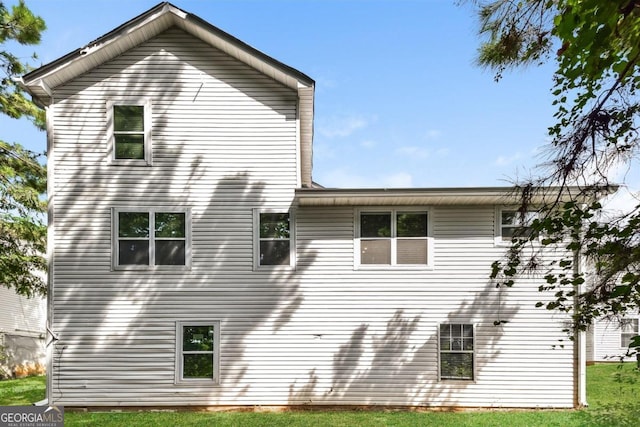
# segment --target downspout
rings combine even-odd
[[[46,344],[47,374],[45,404],[50,405],[53,403],[51,398],[53,389],[53,360],[55,345],[59,338],[57,333],[53,329],[54,298],[55,244],[55,222],[54,218],[55,190],[55,185],[54,178],[55,174],[54,155],[54,114],[55,104],[53,91],[41,81],[40,85],[50,97],[48,105],[45,107],[46,115],[47,166],[47,264],[48,268],[47,281],[47,333],[48,335]]]
[[[574,335],[574,382],[575,386],[574,393],[574,407],[579,408],[588,406],[586,392],[586,332],[581,330],[575,330]],[[573,261],[574,278],[583,273],[582,259],[579,250],[574,250]],[[576,295],[574,297],[574,313],[582,308],[579,305],[579,297],[584,291],[584,282],[575,286]]]

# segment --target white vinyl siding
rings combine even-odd
[[[536,278],[526,278],[511,290],[497,289],[488,280],[491,262],[500,257],[504,249],[494,245],[494,206],[412,206],[417,211],[428,211],[430,268],[409,268],[354,269],[354,257],[359,254],[355,208],[305,208],[295,205],[295,189],[299,182],[297,93],[176,28],[172,29],[63,86],[55,89],[54,130],[49,160],[56,165],[52,191],[55,237],[52,274],[54,302],[51,329],[61,337],[51,348],[53,371],[48,403],[68,406],[295,405],[401,405],[489,407],[571,407],[573,403],[573,343],[551,350],[564,335],[562,317],[534,307],[540,297]],[[191,269],[112,269],[112,207],[126,207],[161,209],[168,206],[188,206],[191,211]],[[138,100],[146,96],[153,107],[153,167],[113,167],[105,162],[106,140],[105,107],[107,100]],[[191,325],[209,319],[220,319],[219,376],[217,386],[177,383],[176,319]],[[255,269],[255,212],[266,208],[274,212],[295,212],[293,247],[296,269]],[[438,381],[438,325],[442,323],[475,324],[476,381]],[[510,322],[493,326],[498,317]]]
[[[638,335],[638,330],[640,322],[637,313],[630,313],[622,319],[596,319],[586,332],[587,340],[587,360],[591,362],[614,361],[636,361],[635,356],[629,353],[629,340],[634,336]]]

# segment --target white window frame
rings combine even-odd
[[[116,207],[112,208],[112,270],[189,270],[191,267],[192,225],[190,208],[169,206],[170,207]],[[149,240],[149,265],[119,265],[119,212],[137,212],[149,214],[149,238],[138,238],[141,240]],[[155,213],[181,213],[185,214],[185,265],[155,265]]]
[[[477,378],[477,333],[476,326],[474,323],[466,322],[442,322],[437,325],[438,367],[438,381],[449,381],[458,383],[463,382],[475,383]],[[443,350],[441,347],[441,334],[440,330],[442,325],[455,325],[472,326],[473,330],[473,350]],[[442,353],[459,353],[472,354],[472,378],[442,378]]]
[[[144,166],[152,166],[152,105],[150,99],[109,99],[106,103],[107,137],[107,155],[108,163],[113,165]],[[144,107],[143,111],[144,117],[144,159],[115,159],[116,152],[114,128],[114,113],[113,115],[114,106],[140,106]]]
[[[295,209],[286,210],[280,209],[263,209],[257,208],[253,210],[253,267],[254,271],[261,270],[275,270],[279,269],[294,270],[296,266],[296,220]],[[289,245],[290,253],[288,265],[260,265],[260,241],[265,240],[260,237],[260,213],[281,214],[289,214]]]
[[[497,246],[511,246],[511,240],[503,240],[503,228],[518,228],[520,225],[512,225],[505,227],[502,223],[502,212],[514,212],[518,215],[518,208],[513,206],[509,207],[507,206],[496,208],[495,213],[494,228],[495,232],[494,235],[495,237],[494,241]],[[532,215],[532,220],[539,217],[538,212],[534,210],[531,210],[526,212],[526,215]]]
[[[200,320],[178,320],[176,323],[176,342],[175,365],[175,383],[183,385],[218,385],[220,380],[220,320],[210,320],[206,321]],[[184,378],[183,375],[184,362],[183,357],[183,326],[213,326],[214,332],[212,357],[213,359],[213,374],[211,378]],[[192,351],[188,353],[194,354]]]
[[[357,208],[354,215],[355,219],[354,227],[355,231],[354,252],[354,269],[368,270],[395,269],[424,270],[428,270],[433,268],[433,258],[434,247],[433,234],[433,222],[432,209],[425,207],[368,207],[366,208]],[[427,217],[427,234],[426,238],[427,246],[427,264],[397,264],[397,240],[398,240],[396,228],[397,224],[396,218],[398,213],[426,213]],[[391,214],[391,249],[391,260],[390,264],[361,264],[361,214]],[[400,239],[424,239],[423,238],[402,238]]]
[[[620,319],[620,340],[621,348],[628,348],[631,340],[635,336],[640,335],[640,320],[636,317],[628,317]],[[631,328],[636,330],[632,332],[625,331],[624,327],[631,324]]]

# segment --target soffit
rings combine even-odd
[[[514,187],[479,187],[477,188],[432,188],[398,189],[333,189],[313,188],[296,190],[296,199],[299,206],[401,206],[474,205],[510,205],[519,204],[521,200],[521,189]],[[530,201],[531,205],[539,205],[556,201],[567,201],[576,197],[579,193],[579,188],[570,187],[561,191],[557,188],[549,187],[535,191]],[[595,199],[611,193],[618,188],[603,189],[602,194],[591,198]]]

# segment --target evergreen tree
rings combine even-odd
[[[47,269],[44,255],[46,251],[46,228],[45,221],[46,203],[44,196],[46,189],[46,169],[40,162],[42,156],[23,148],[19,143],[4,141],[0,129],[0,284],[15,289],[18,293],[29,296],[46,293],[46,285],[42,274]],[[7,42],[14,41],[24,45],[32,45],[40,42],[40,36],[45,27],[44,21],[29,10],[23,0],[9,9],[0,1],[0,112],[14,119],[27,118],[40,128],[44,128],[44,114],[36,105],[27,98],[14,79],[28,71],[26,64],[22,63],[17,56],[3,48]]]
[[[479,50],[478,62],[495,70],[497,81],[508,68],[553,61],[556,65],[552,92],[556,111],[549,132],[550,140],[549,155],[536,178],[519,184],[522,191],[522,214],[533,207],[528,204],[535,192],[549,186],[559,186],[567,195],[571,188],[570,201],[552,198],[540,209],[541,215],[534,223],[530,234],[514,239],[506,260],[494,262],[492,276],[499,285],[513,286],[517,276],[532,270],[544,272],[547,284],[539,289],[547,294],[540,306],[569,313],[573,316],[573,330],[585,330],[597,316],[621,317],[640,308],[640,204],[616,216],[602,212],[601,204],[593,200],[619,176],[618,171],[638,169],[640,109],[640,0],[494,0],[478,6],[481,36],[485,38]],[[546,263],[537,248],[560,244],[574,254],[580,254],[598,274],[587,278],[577,267],[578,258],[572,256]],[[640,337],[636,337],[631,347],[640,347]],[[559,266],[561,273],[553,272]]]

